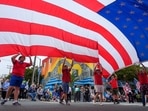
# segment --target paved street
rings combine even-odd
[[[148,111],[148,102],[146,107],[143,107],[142,104],[138,103],[131,104],[125,103],[121,103],[118,105],[114,105],[113,103],[109,103],[105,102],[103,106],[98,105],[100,104],[95,104],[82,102],[76,103],[72,102],[70,106],[64,105],[58,104],[60,103],[50,102],[38,101],[34,102],[27,100],[23,101],[21,101],[19,102],[23,105],[19,106],[12,106],[12,101],[7,102],[5,105],[0,105],[0,111]]]

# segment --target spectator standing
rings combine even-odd
[[[91,86],[90,91],[90,96],[91,102],[93,100],[94,103],[95,91],[94,86]]]
[[[78,86],[75,86],[74,93],[74,102],[80,101],[79,92],[80,90]]]
[[[84,96],[85,102],[90,102],[90,91],[89,86],[86,85],[85,87]]]
[[[85,90],[83,86],[80,86],[80,101],[83,102],[84,102],[84,96]]]

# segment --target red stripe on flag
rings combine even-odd
[[[111,54],[107,51],[101,46],[98,44],[99,55],[101,55],[105,58],[103,59],[105,59],[111,64],[112,64],[113,69],[115,70],[119,69],[119,67],[116,61]],[[104,55],[105,56],[103,56],[103,55]]]
[[[70,52],[66,52],[56,49],[58,48],[51,47],[47,46],[49,47],[43,46],[36,46],[38,45],[29,47],[27,46],[23,46],[16,44],[3,44],[5,45],[0,45],[1,49],[4,49],[8,51],[7,54],[7,55],[5,54],[7,53],[2,53],[1,51],[1,54],[2,56],[13,55],[11,54],[18,53],[19,50],[21,50],[21,53],[24,55],[36,55],[40,56],[44,55],[48,55],[48,57],[63,57],[64,54],[67,57],[79,58],[76,60],[79,62],[87,61],[85,62],[95,61],[93,62],[98,62],[98,58],[96,58],[84,55],[80,55]]]
[[[56,27],[49,26],[38,24],[33,23],[31,24],[26,22],[15,20],[10,19],[6,19],[0,18],[1,28],[0,26],[0,31],[16,32],[18,33],[30,35],[36,34],[34,35],[43,35],[48,37],[49,36],[59,39],[63,41],[78,45],[86,47],[93,49],[98,50],[98,43],[95,41],[82,37],[78,36],[68,32],[65,32],[64,30],[56,28]],[[44,26],[44,31],[42,30],[43,28]]]
[[[110,75],[110,73],[108,73],[106,69],[103,69],[103,73],[102,71],[103,75],[103,77],[107,79]]]
[[[86,7],[95,12],[97,12],[103,8],[105,6],[96,0],[73,0],[76,2]]]

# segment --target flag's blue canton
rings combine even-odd
[[[118,29],[122,31],[127,38],[135,48],[137,50],[137,54],[139,58],[140,61],[147,61],[148,59],[148,0],[117,0],[108,6],[103,9],[99,12],[98,13],[110,21],[116,26],[118,27]]]

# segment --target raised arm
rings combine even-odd
[[[64,67],[66,61],[66,57],[64,57],[64,59],[62,67]]]
[[[103,68],[101,64],[99,64],[100,73],[101,72],[103,71]]]
[[[94,68],[94,70],[96,70],[99,64],[99,62],[97,63],[96,64]]]
[[[21,55],[19,54],[17,54],[11,57],[11,61],[14,63],[17,56]]]
[[[102,65],[98,62],[94,68],[95,71],[98,67],[99,67],[99,68],[102,73],[103,70]]]
[[[115,76],[113,77],[117,79],[117,76],[115,72],[113,75]]]

